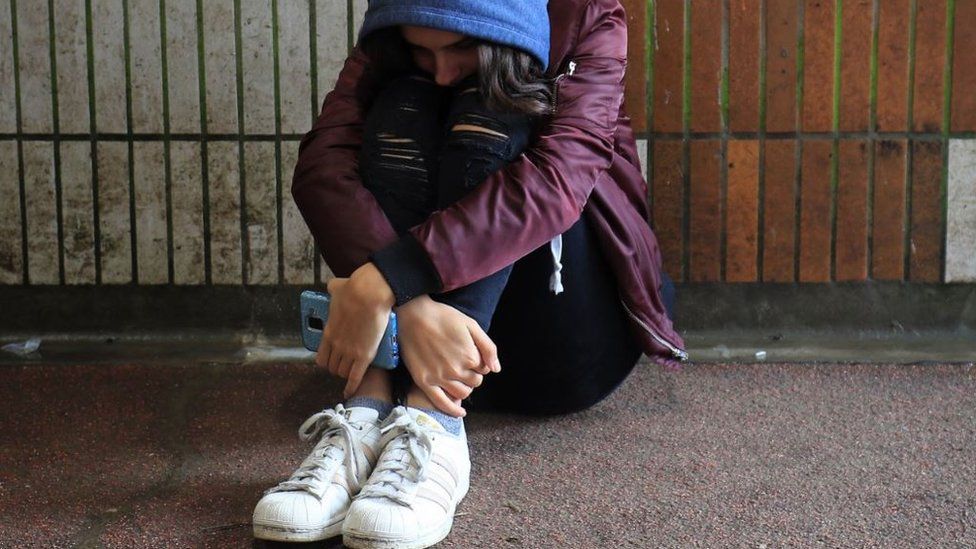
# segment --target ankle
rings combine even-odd
[[[422,390],[415,385],[412,385],[408,391],[405,403],[408,407],[422,409],[428,409],[432,410],[436,408],[432,402]]]
[[[361,398],[371,399],[377,401],[387,404],[393,404],[392,391],[392,382],[388,371],[374,367],[368,368],[358,389],[351,395],[350,399]]]

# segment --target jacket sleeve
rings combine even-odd
[[[471,283],[499,271],[565,231],[578,220],[591,192],[598,182],[605,179],[613,157],[613,138],[622,97],[627,48],[626,15],[618,0],[591,0],[584,10],[574,51],[568,56],[556,85],[556,110],[528,149],[517,159],[493,174],[474,190],[452,206],[435,213],[396,242],[374,254],[374,260],[387,277],[421,281],[432,263],[436,276],[426,276],[426,285],[417,283],[404,295],[397,295],[398,303],[421,293],[451,290]],[[384,266],[394,262],[397,266],[394,272]],[[390,281],[396,295],[397,282]]]
[[[372,193],[363,186],[358,170],[358,155],[361,148],[364,116],[356,94],[356,88],[367,64],[367,59],[358,49],[345,62],[333,91],[326,96],[320,116],[309,133],[302,140],[292,183],[292,195],[328,265],[337,276],[346,277],[368,260],[368,254],[396,241],[397,235]]]

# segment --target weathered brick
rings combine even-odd
[[[245,226],[246,232],[245,236],[248,246],[245,268],[248,284],[276,284],[278,280],[278,266],[276,168],[274,143],[269,142],[245,143],[245,179],[246,185]]]
[[[238,133],[235,36],[234,8],[232,2],[203,2],[203,25],[207,114],[207,132],[212,133]]]
[[[61,133],[88,133],[90,129],[87,58],[87,44],[84,0],[57,0],[55,4],[55,26],[59,125]],[[5,115],[0,112],[0,120]],[[13,96],[11,87],[11,101]],[[1,105],[5,100],[0,100]]]
[[[941,281],[943,244],[942,163],[942,143],[938,141],[912,141],[913,158],[912,167],[909,272],[909,280],[920,282],[937,282]]]
[[[758,192],[759,170],[759,142],[755,140],[731,140],[728,144],[727,154],[728,162],[728,179],[726,199],[726,257],[725,280],[729,282],[753,282],[758,280],[758,239],[759,223]]]
[[[957,132],[968,131],[976,131],[976,96],[973,92],[976,87],[976,2],[970,1],[956,1],[955,6],[955,16],[953,58],[951,118],[951,130]]]
[[[756,132],[759,127],[759,48],[760,12],[756,9],[754,0],[731,0],[730,5],[729,38],[729,127],[732,132]]]
[[[945,62],[945,19],[946,13],[945,0],[926,0],[917,3],[914,88],[913,105],[913,130],[917,132],[940,133],[943,115],[943,73]]]
[[[0,132],[11,133],[16,132],[16,94],[14,68],[17,62],[13,57],[13,33],[11,13],[11,9],[0,9]],[[4,270],[0,265],[0,273]],[[0,274],[1,282],[4,275]]]
[[[237,143],[211,142],[208,146],[208,162],[211,268],[212,280],[214,284],[242,284],[242,260],[240,214],[240,179]]]
[[[910,11],[910,0],[889,0],[879,3],[878,67],[876,115],[878,131],[888,132],[905,131],[907,127],[908,65],[908,54]]]
[[[129,0],[130,50],[130,59],[133,131],[145,133],[163,133],[163,113],[161,55],[159,9],[159,0]]]
[[[168,265],[168,240],[166,223],[165,174],[163,143],[158,142],[134,142],[133,155],[134,186],[136,213],[136,249],[139,284],[165,284],[169,282]]]
[[[804,282],[829,282],[831,275],[831,246],[832,230],[830,222],[831,196],[830,179],[831,175],[832,143],[828,141],[811,141],[802,143],[800,234],[800,252],[799,281]]]
[[[767,35],[766,54],[766,99],[767,103],[766,120],[766,129],[770,132],[792,132],[796,130],[796,52],[798,23],[797,0],[767,0],[767,12],[766,29]]]
[[[200,116],[198,68],[198,53],[196,5],[195,0],[167,0],[165,8],[167,21],[166,26],[167,71],[168,92],[170,111],[170,130],[175,133],[196,133],[200,131]]]
[[[109,2],[92,2],[92,19],[96,113],[97,131],[103,133],[123,133],[127,132],[126,107],[127,103],[125,71],[124,36],[122,31],[124,24],[123,12],[120,5]]]
[[[244,131],[249,134],[267,134],[274,133],[275,119],[274,81],[271,77],[274,69],[271,4],[266,2],[243,2],[241,6],[242,62],[243,103]],[[342,6],[343,55],[345,55],[345,5]],[[329,5],[339,5],[330,1]]]
[[[902,140],[886,140],[877,142],[875,156],[874,209],[873,217],[871,278],[883,280],[901,280],[904,276],[904,248],[906,180],[906,142]]]
[[[824,132],[832,130],[834,35],[834,2],[830,0],[804,0],[805,9],[804,24],[804,59],[802,121],[802,129],[806,132]]]
[[[348,49],[347,32],[347,3],[328,0],[316,0],[316,30],[318,106],[321,106],[327,93],[333,89],[338,75],[347,56]]]
[[[101,271],[101,280],[103,284],[125,284],[133,281],[132,264],[131,224],[129,192],[129,160],[127,144],[118,142],[103,142],[97,144],[98,178],[98,198]]]
[[[646,97],[647,69],[645,61],[646,47],[645,33],[647,28],[647,5],[646,0],[622,0],[627,14],[628,34],[628,62],[625,80],[625,104],[627,112],[632,121],[632,127],[635,132],[645,132],[647,128],[647,104]]]
[[[173,238],[174,283],[180,285],[191,285],[205,283],[204,222],[201,174],[201,146],[195,142],[176,141],[171,144],[171,182]]]
[[[653,120],[654,130],[660,132],[682,132],[683,35],[683,21],[684,5],[682,0],[655,0],[655,34],[653,58]]]
[[[64,251],[65,283],[70,284],[94,284],[96,280],[94,248],[94,216],[92,187],[91,146],[89,142],[71,141],[61,141],[61,164],[62,212],[64,235]]]
[[[653,196],[652,211],[653,228],[660,243],[665,270],[676,281],[686,281],[686,276],[683,267],[683,250],[684,246],[683,231],[684,216],[683,211],[685,197],[683,177],[682,158],[683,145],[679,142],[658,140],[653,142],[652,191]]]
[[[287,284],[307,284],[312,282],[314,276],[315,246],[311,235],[289,191],[291,174],[297,161],[298,151],[298,142],[291,141],[282,143],[281,155],[282,203],[284,278]]]
[[[840,97],[839,130],[844,131],[867,131],[869,120],[870,63],[872,30],[872,0],[849,0],[842,3],[841,90]]]
[[[697,0],[691,4],[691,120],[690,127],[693,132],[718,132],[721,128],[721,111],[720,107],[721,87],[721,38],[722,12],[720,0]]]
[[[22,223],[20,208],[20,193],[17,146],[14,141],[0,141],[0,192],[6,199],[0,201],[0,284],[20,284],[23,280],[23,261],[22,244],[23,240]]]
[[[690,253],[689,278],[691,282],[712,282],[721,280],[721,242],[723,227],[722,221],[721,186],[721,143],[716,140],[696,140],[691,142],[691,175],[690,196],[690,230],[689,239]]]
[[[16,3],[18,27],[17,31],[20,83],[21,116],[23,132],[50,133],[53,129],[51,73],[49,46],[48,4],[44,2],[22,2]],[[9,2],[5,2],[1,9],[9,9]]]
[[[839,151],[838,183],[836,205],[835,270],[835,278],[839,281],[864,281],[867,277],[868,209],[868,142],[864,140],[840,140]]]
[[[308,25],[309,15],[307,2],[278,2],[279,46],[278,50],[280,78],[279,85],[280,95],[281,133],[303,134],[311,128],[313,112],[311,106],[310,54]]]
[[[766,140],[765,145],[765,160],[763,168],[765,173],[763,204],[764,220],[763,232],[764,236],[762,277],[764,282],[793,282],[795,278],[795,228],[796,216],[795,205],[796,201],[795,186],[795,148],[798,142],[791,140]]]

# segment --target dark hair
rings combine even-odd
[[[525,114],[531,116],[544,116],[552,113],[552,80],[545,77],[541,64],[529,54],[519,49],[496,43],[478,40],[475,45],[478,51],[479,65],[478,77],[480,90],[489,108],[500,112]],[[370,60],[369,68],[359,87],[358,92],[362,104],[368,106],[377,92],[393,79],[415,72],[417,68],[410,52],[410,46],[403,37],[398,27],[387,27],[371,32],[359,42],[359,47]]]

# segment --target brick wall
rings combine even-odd
[[[976,281],[976,73],[976,0],[627,0],[631,33],[627,101],[648,167],[653,218],[671,275],[686,282],[823,282],[838,280]],[[293,0],[204,2],[200,0],[1,0],[0,5],[0,196],[0,285],[308,285],[328,277],[288,191],[299,138],[307,130],[344,59],[364,11],[365,0]]]
[[[927,282],[976,281],[976,95],[976,3],[971,0],[652,0],[648,10],[647,54],[650,89],[646,127],[650,129],[650,193],[655,225],[669,270],[676,279],[692,282],[810,282],[888,280]]]

